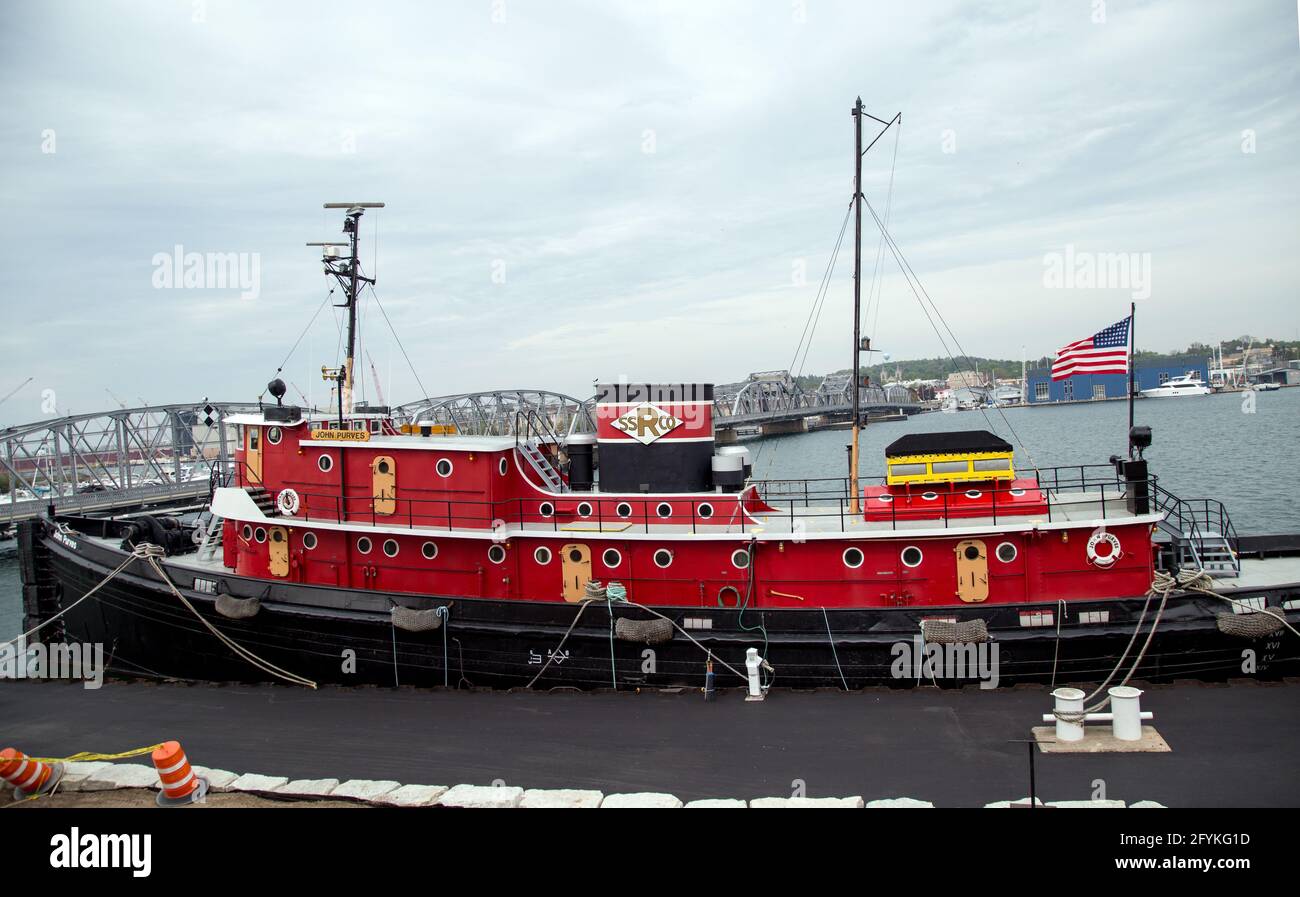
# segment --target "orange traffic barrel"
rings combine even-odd
[[[160,779],[161,789],[156,800],[159,806],[177,806],[198,802],[206,795],[208,787],[207,780],[195,774],[179,742],[170,741],[163,744],[152,752],[152,759]]]
[[[5,748],[0,754],[0,779],[15,787],[15,796],[20,799],[52,791],[63,776],[63,766],[59,763],[48,763],[32,759],[22,752],[12,748]]]

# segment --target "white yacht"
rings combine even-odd
[[[1197,396],[1211,394],[1211,389],[1195,373],[1188,373],[1181,376],[1172,378],[1156,388],[1140,390],[1140,395],[1147,398]]]

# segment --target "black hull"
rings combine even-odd
[[[602,603],[589,604],[575,626],[579,605],[411,595],[267,582],[228,575],[201,574],[219,581],[223,594],[261,598],[261,610],[252,618],[233,621],[216,613],[214,596],[192,591],[195,571],[166,562],[170,577],[202,615],[234,640],[271,663],[322,684],[487,687],[575,688],[698,687],[705,683],[705,649],[743,673],[746,648],[757,647],[776,669],[775,686],[791,688],[939,685],[973,685],[988,677],[988,667],[928,677],[916,657],[922,617],[983,618],[988,625],[999,684],[1101,682],[1115,669],[1146,603],[1144,597],[1091,603],[1070,602],[1070,611],[1108,610],[1109,624],[1063,624],[1031,628],[1020,624],[1022,610],[1056,611],[1056,604],[821,611],[817,609],[738,613],[734,608],[657,608],[690,632],[699,646],[676,631],[670,641],[652,646],[611,638],[611,609]],[[166,588],[144,561],[138,561],[61,619],[67,641],[103,643],[111,672],[124,675],[219,681],[262,681],[271,678],[224,647]],[[1272,679],[1300,672],[1300,641],[1284,632],[1254,640],[1221,634],[1215,621],[1230,605],[1210,596],[1174,593],[1136,676],[1151,681],[1182,678],[1225,679],[1249,675]],[[48,537],[49,571],[64,608],[99,582],[125,555],[82,539],[75,551]],[[388,608],[397,602],[414,609],[449,604],[448,621],[438,630],[416,633],[394,628]],[[1299,586],[1249,591],[1276,606],[1300,596]],[[647,621],[652,616],[639,608],[613,606],[612,615]],[[719,663],[716,667],[719,688],[744,684]],[[692,629],[685,618],[710,621],[712,629]],[[1126,671],[1146,636],[1144,631],[1125,664]],[[1254,651],[1255,670],[1244,668],[1247,651]]]

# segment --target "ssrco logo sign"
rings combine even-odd
[[[134,877],[141,878],[149,876],[151,871],[151,834],[81,834],[79,828],[73,826],[69,834],[55,834],[51,839],[50,865],[54,868],[130,868]]]

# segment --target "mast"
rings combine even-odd
[[[853,184],[854,191],[855,229],[853,327],[853,380],[852,403],[852,435],[849,488],[850,496],[850,514],[859,514],[858,480],[859,458],[861,366],[861,325],[860,302],[861,261],[862,205],[863,195],[861,185],[862,161],[862,119],[864,111],[862,100],[859,95],[852,110],[855,128],[855,174]]]
[[[1133,459],[1135,450],[1132,440],[1132,432],[1134,428],[1134,403],[1135,373],[1134,361],[1135,343],[1135,302],[1131,302],[1131,309],[1129,327],[1129,375],[1128,388],[1129,394],[1128,398],[1129,424],[1129,457]]]
[[[344,366],[338,370],[340,426],[344,426],[342,418],[353,411],[352,399],[355,382],[355,357],[357,338],[357,298],[361,284],[374,284],[375,280],[361,274],[359,255],[359,223],[365,209],[385,207],[383,202],[358,202],[352,203],[333,202],[324,204],[324,209],[346,209],[343,231],[348,237],[347,243],[310,243],[306,245],[327,247],[322,260],[327,275],[333,275],[345,291],[345,303],[334,306],[347,308],[347,342]],[[345,259],[331,253],[330,247],[348,246],[350,254]]]

